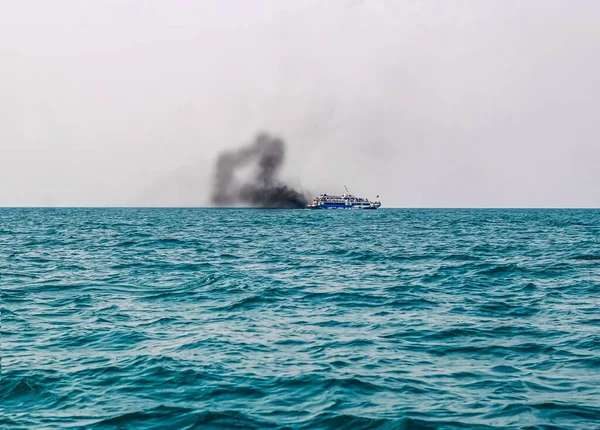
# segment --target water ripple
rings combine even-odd
[[[2,330],[2,378],[0,382],[0,428],[176,428],[381,429],[598,428],[600,412],[600,210],[387,210],[356,212],[323,211],[180,209],[0,209],[0,270]]]

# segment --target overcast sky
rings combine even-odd
[[[3,1],[0,16],[0,206],[107,206],[207,206],[214,159],[219,151],[249,142],[261,129],[280,136],[289,144],[284,178],[313,193],[339,193],[346,184],[354,194],[371,198],[379,194],[386,207],[600,207],[600,2],[595,0],[353,1],[318,0],[112,1]]]

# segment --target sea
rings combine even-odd
[[[0,208],[1,356],[0,429],[491,429],[600,429],[600,210],[524,209],[384,209],[373,211],[336,211],[178,208]]]

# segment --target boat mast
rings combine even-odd
[[[345,204],[346,206],[350,206],[351,205],[350,201],[350,197],[349,192],[346,185],[344,185],[345,191]]]

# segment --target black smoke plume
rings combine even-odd
[[[260,133],[251,144],[232,151],[221,152],[216,163],[212,200],[213,204],[220,206],[230,206],[238,204],[246,204],[257,207],[270,208],[304,208],[309,201],[303,193],[280,181],[277,176],[285,157],[285,144],[283,140],[265,133]],[[234,178],[236,171],[253,163],[256,169],[254,176],[251,179],[241,183]]]

